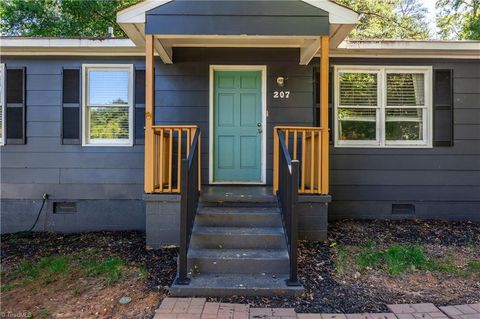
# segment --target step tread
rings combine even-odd
[[[289,275],[285,273],[277,274],[221,274],[203,273],[190,278],[190,284],[185,286],[174,284],[170,289],[170,293],[175,296],[190,296],[194,295],[201,296],[251,295],[297,295],[303,293],[303,286],[297,286],[294,287],[285,285]]]
[[[244,214],[246,215],[255,214],[270,215],[268,214],[277,215],[281,214],[279,208],[275,207],[254,207],[256,206],[248,207],[233,207],[211,206],[200,207],[198,213],[199,215],[214,214]]]
[[[188,258],[203,259],[212,259],[235,260],[253,260],[251,259],[260,260],[289,260],[288,251],[285,249],[209,249],[191,248],[188,253]]]
[[[284,231],[282,227],[231,227],[205,226],[201,226],[195,225],[193,229],[194,234],[219,235],[284,235]]]

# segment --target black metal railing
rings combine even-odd
[[[285,143],[285,134],[279,130],[278,132],[279,142],[279,150],[278,154],[279,158],[279,164],[278,171],[279,175],[277,197],[280,205],[283,224],[285,231],[290,264],[289,277],[287,281],[287,286],[300,286],[297,273],[297,257],[298,235],[298,219],[295,209],[298,198],[299,176],[299,160],[292,160],[286,144]]]
[[[191,236],[198,205],[199,198],[200,194],[199,189],[199,173],[198,156],[200,156],[200,150],[198,149],[200,130],[197,129],[191,145],[189,156],[181,160],[181,212],[180,235],[180,244],[178,264],[178,275],[175,283],[179,285],[188,285],[190,281],[187,270],[187,255]]]

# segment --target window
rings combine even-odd
[[[133,65],[83,65],[83,145],[102,146],[133,146]]]
[[[431,81],[432,67],[395,67],[335,66],[335,92],[334,96],[335,112],[335,146],[342,147],[431,147],[432,133]]]
[[[4,145],[5,143],[5,120],[6,108],[5,89],[5,82],[6,84],[5,77],[5,68],[4,64],[0,64],[0,145]]]

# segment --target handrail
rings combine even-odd
[[[188,157],[190,152],[191,147],[195,133],[199,127],[195,125],[154,125],[152,128],[154,134],[153,145],[146,145],[144,146],[153,148],[153,171],[148,173],[153,175],[154,186],[152,192],[155,193],[181,193],[181,161],[183,157]],[[199,178],[199,190],[200,188],[200,176]],[[198,174],[201,174],[200,169]],[[198,141],[200,145],[200,138]]]
[[[192,231],[197,210],[200,192],[198,187],[199,183],[199,176],[198,172],[200,169],[198,162],[200,155],[199,147],[200,135],[200,131],[198,128],[195,132],[188,157],[181,160],[181,180],[182,184],[181,193],[181,207],[180,211],[181,215],[180,234],[180,243],[178,269],[178,275],[175,283],[179,285],[188,285],[190,282],[187,272],[187,257]]]
[[[320,127],[284,126],[274,126],[274,148],[273,171],[273,187],[275,193],[277,191],[279,182],[278,176],[279,172],[278,165],[279,135],[276,133],[282,131],[282,139],[287,151],[293,160],[300,160],[300,167],[301,173],[299,187],[299,193],[304,194],[328,194],[328,170],[325,169],[326,166],[322,165],[325,160],[326,150],[330,145],[324,145],[323,135],[328,132]]]
[[[277,197],[281,207],[281,213],[283,225],[285,232],[287,245],[289,256],[289,278],[287,281],[287,286],[301,286],[298,280],[297,267],[298,225],[296,210],[296,206],[298,198],[299,172],[299,164],[298,160],[292,160],[285,142],[285,137],[283,132],[279,130],[277,132],[279,139],[278,165],[279,181]]]

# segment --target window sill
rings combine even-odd
[[[120,141],[122,142],[116,141],[97,141],[93,142],[91,141],[87,143],[83,143],[82,146],[89,147],[132,147],[133,145],[133,141],[128,140],[126,141]]]

